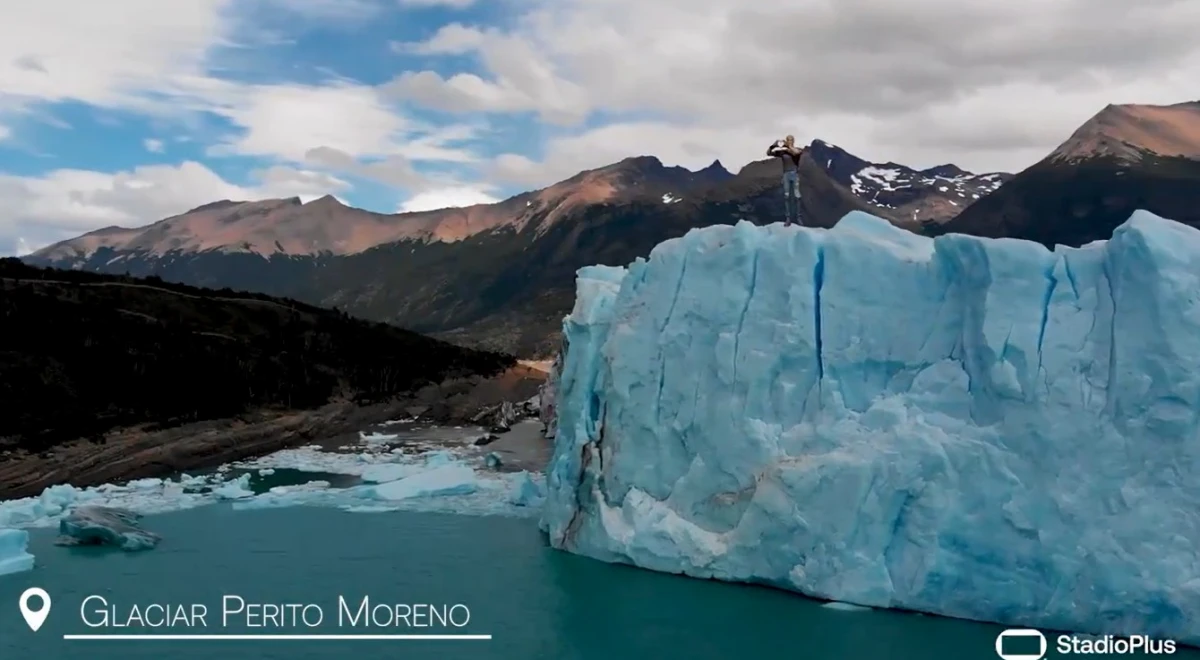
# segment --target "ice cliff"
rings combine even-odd
[[[1050,251],[1034,243],[963,236],[919,237],[866,214],[850,213],[831,230],[741,225],[710,227],[662,244],[628,268],[592,267],[579,271],[576,307],[563,323],[567,348],[557,389],[557,430],[542,521],[553,546],[596,558],[695,576],[769,584],[824,599],[1046,628],[1096,633],[1145,633],[1197,643],[1200,630],[1200,231],[1138,211],[1106,242]]]

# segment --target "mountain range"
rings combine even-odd
[[[579,174],[544,189],[523,193],[498,203],[407,214],[379,214],[346,206],[329,196],[304,204],[298,199],[215,202],[141,228],[105,228],[41,249],[25,259],[35,265],[162,278],[198,286],[256,291],[337,309],[469,345],[538,358],[556,351],[561,320],[573,303],[575,270],[590,264],[625,264],[662,242],[695,227],[746,220],[760,224],[782,220],[778,161],[755,161],[733,174],[718,161],[698,171],[666,166],[655,157],[639,156]],[[829,227],[851,210],[868,211],[909,230],[933,235],[956,232],[1077,245],[1106,236],[1137,207],[1200,226],[1200,101],[1171,106],[1109,105],[1042,161],[1019,173],[971,173],[949,164],[919,171],[896,163],[872,163],[818,139],[806,147],[800,163],[801,216],[806,225]]]
[[[1137,105],[1109,105],[1083,125],[1047,157],[1017,175],[992,194],[981,199],[947,223],[938,226],[934,233],[953,232],[992,237],[1013,237],[1033,240],[1049,246],[1059,244],[1076,246],[1111,237],[1113,230],[1128,218],[1134,210],[1141,209],[1200,228],[1200,100],[1167,106]]]

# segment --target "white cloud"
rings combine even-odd
[[[400,205],[398,212],[416,212],[493,203],[500,201],[480,188],[465,186],[456,186],[429,190],[415,195]]]
[[[607,145],[609,152],[647,153],[646,140],[657,147],[660,135],[709,135],[716,154],[734,164],[750,148],[725,136],[757,135],[755,143],[774,138],[779,128],[853,147],[864,157],[928,166],[951,161],[975,169],[1019,169],[1050,150],[1076,127],[1110,101],[1168,103],[1188,100],[1188,81],[1200,80],[1200,42],[1193,37],[1200,22],[1200,3],[1160,0],[1133,5],[1113,0],[1014,0],[1005,4],[935,0],[897,4],[889,0],[780,0],[766,5],[726,0],[528,0],[526,13],[509,33],[448,25],[423,44],[404,44],[401,51],[475,55],[486,70],[410,72],[398,77],[390,89],[406,98],[437,109],[467,112],[533,111],[570,124],[595,113],[664,119],[660,133],[623,132],[629,142]],[[1012,144],[980,144],[988,135],[1011,135]],[[543,168],[559,177],[572,173],[546,163]],[[562,150],[550,142],[551,159]]]
[[[220,77],[232,69],[217,65],[257,42],[285,43],[291,34],[275,31],[276,24],[296,29],[295,17],[319,22],[359,20],[389,6],[391,0],[181,0],[165,3],[154,0],[113,0],[103,3],[46,0],[38,3],[8,3],[0,12],[0,111],[49,118],[48,104],[73,100],[93,107],[97,122],[130,111],[175,142],[206,140],[197,127],[211,127],[211,114],[227,120],[234,129],[214,146],[210,155],[259,158],[267,163],[251,186],[234,185],[199,163],[147,166],[113,174],[65,168],[30,177],[0,174],[0,196],[6,203],[0,213],[0,246],[14,247],[16,235],[35,245],[110,224],[141,225],[219,198],[245,199],[284,196],[315,197],[351,188],[338,174],[367,177],[415,193],[431,184],[412,166],[417,160],[466,165],[480,161],[474,150],[482,125],[415,122],[407,118],[394,99],[373,87],[342,79],[320,84],[250,84]],[[461,0],[411,0],[390,7],[466,7],[474,3]],[[166,152],[164,139],[150,138],[141,145],[151,153]],[[336,157],[316,164],[309,155],[316,150]],[[9,132],[0,126],[0,140]]]
[[[3,125],[0,125],[0,141],[5,140],[11,136],[11,130]]]
[[[268,157],[299,163],[312,148],[329,147],[362,159],[398,155],[414,159],[470,162],[476,159],[466,148],[453,147],[406,119],[400,109],[373,87],[343,80],[316,85],[282,83],[253,85],[222,79],[211,69],[213,52],[222,47],[251,44],[268,36],[261,25],[249,21],[276,10],[314,20],[361,17],[387,6],[380,0],[243,0],[182,0],[166,3],[149,0],[115,0],[103,3],[79,3],[68,0],[50,0],[38,3],[11,4],[0,11],[0,109],[28,110],[33,104],[74,100],[102,108],[129,110],[147,115],[162,128],[198,126],[197,117],[210,112],[231,121],[237,131],[217,145],[213,154]]]
[[[355,157],[387,155],[396,151],[403,131],[408,127],[406,120],[385,104],[372,87],[341,83],[324,87],[279,85],[257,87],[246,90],[244,97],[217,111],[245,130],[242,135],[232,138],[223,147],[221,152],[248,155],[281,157],[294,162],[302,162],[307,151],[320,147],[332,148]]]
[[[36,250],[32,246],[21,237],[17,237],[15,243],[15,249],[14,256],[21,257],[29,254]]]
[[[312,19],[357,22],[377,16],[385,6],[377,0],[259,0],[259,2],[273,10],[293,13]]]
[[[229,36],[233,27],[224,14],[232,0],[109,0],[105,2],[79,2],[75,0],[40,0],[36,2],[5,2],[0,23],[0,88],[11,103],[39,100],[48,101],[75,100],[102,106],[121,105],[159,81],[200,71],[209,48]]]
[[[482,47],[487,39],[484,33],[478,29],[464,26],[460,23],[452,23],[441,27],[435,34],[426,41],[415,43],[391,42],[390,46],[393,51],[399,53],[411,53],[425,55],[459,55],[472,52]]]
[[[430,125],[411,121],[375,87],[341,81],[318,85],[287,84],[244,86],[205,78],[181,84],[177,81],[179,96],[198,110],[205,110],[226,118],[236,127],[236,131],[208,149],[209,156],[260,156],[295,163],[307,162],[309,153],[315,149],[333,150],[346,155],[345,168],[354,168],[353,161],[397,157],[413,160],[470,163],[480,160],[468,147],[462,145],[478,135],[479,127],[468,124]]]
[[[397,4],[403,7],[445,7],[457,9],[464,9],[473,6],[476,0],[396,0]]]
[[[258,196],[275,198],[296,197],[305,198],[309,196],[319,197],[323,195],[349,191],[352,187],[348,182],[327,173],[281,166],[273,166],[268,168],[254,171],[252,176],[258,184],[247,192],[253,197]]]
[[[481,112],[498,113],[536,111],[542,119],[551,123],[570,125],[583,120],[592,108],[589,92],[577,83],[564,78],[552,63],[554,59],[525,39],[492,31],[485,32],[449,23],[426,42],[415,44],[394,44],[392,48],[402,51],[409,50],[422,54],[460,54],[475,51],[494,79],[487,80],[474,73],[464,72],[445,77],[434,71],[405,72],[384,88],[402,98],[413,100],[432,108],[455,112]]]

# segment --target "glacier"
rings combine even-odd
[[[662,244],[627,268],[599,266],[578,271],[576,305],[564,321],[564,352],[555,387],[555,435],[540,523],[553,547],[602,560],[692,576],[770,585],[825,600],[1056,630],[1166,637],[1196,645],[1200,632],[1200,231],[1139,210],[1106,241],[1052,251],[1031,242],[952,235],[922,238],[862,212],[852,212],[830,229],[739,224],[698,229]]]

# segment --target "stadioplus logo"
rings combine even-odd
[[[1133,635],[1129,637],[1117,637],[1110,635],[1099,637],[1088,637],[1064,634],[1055,638],[1055,650],[1060,654],[1096,655],[1123,654],[1173,654],[1176,650],[1175,640],[1154,639],[1145,635]],[[995,649],[998,656],[1003,660],[1042,660],[1048,651],[1048,640],[1042,632],[1034,629],[1010,629],[1002,632],[996,638]]]

